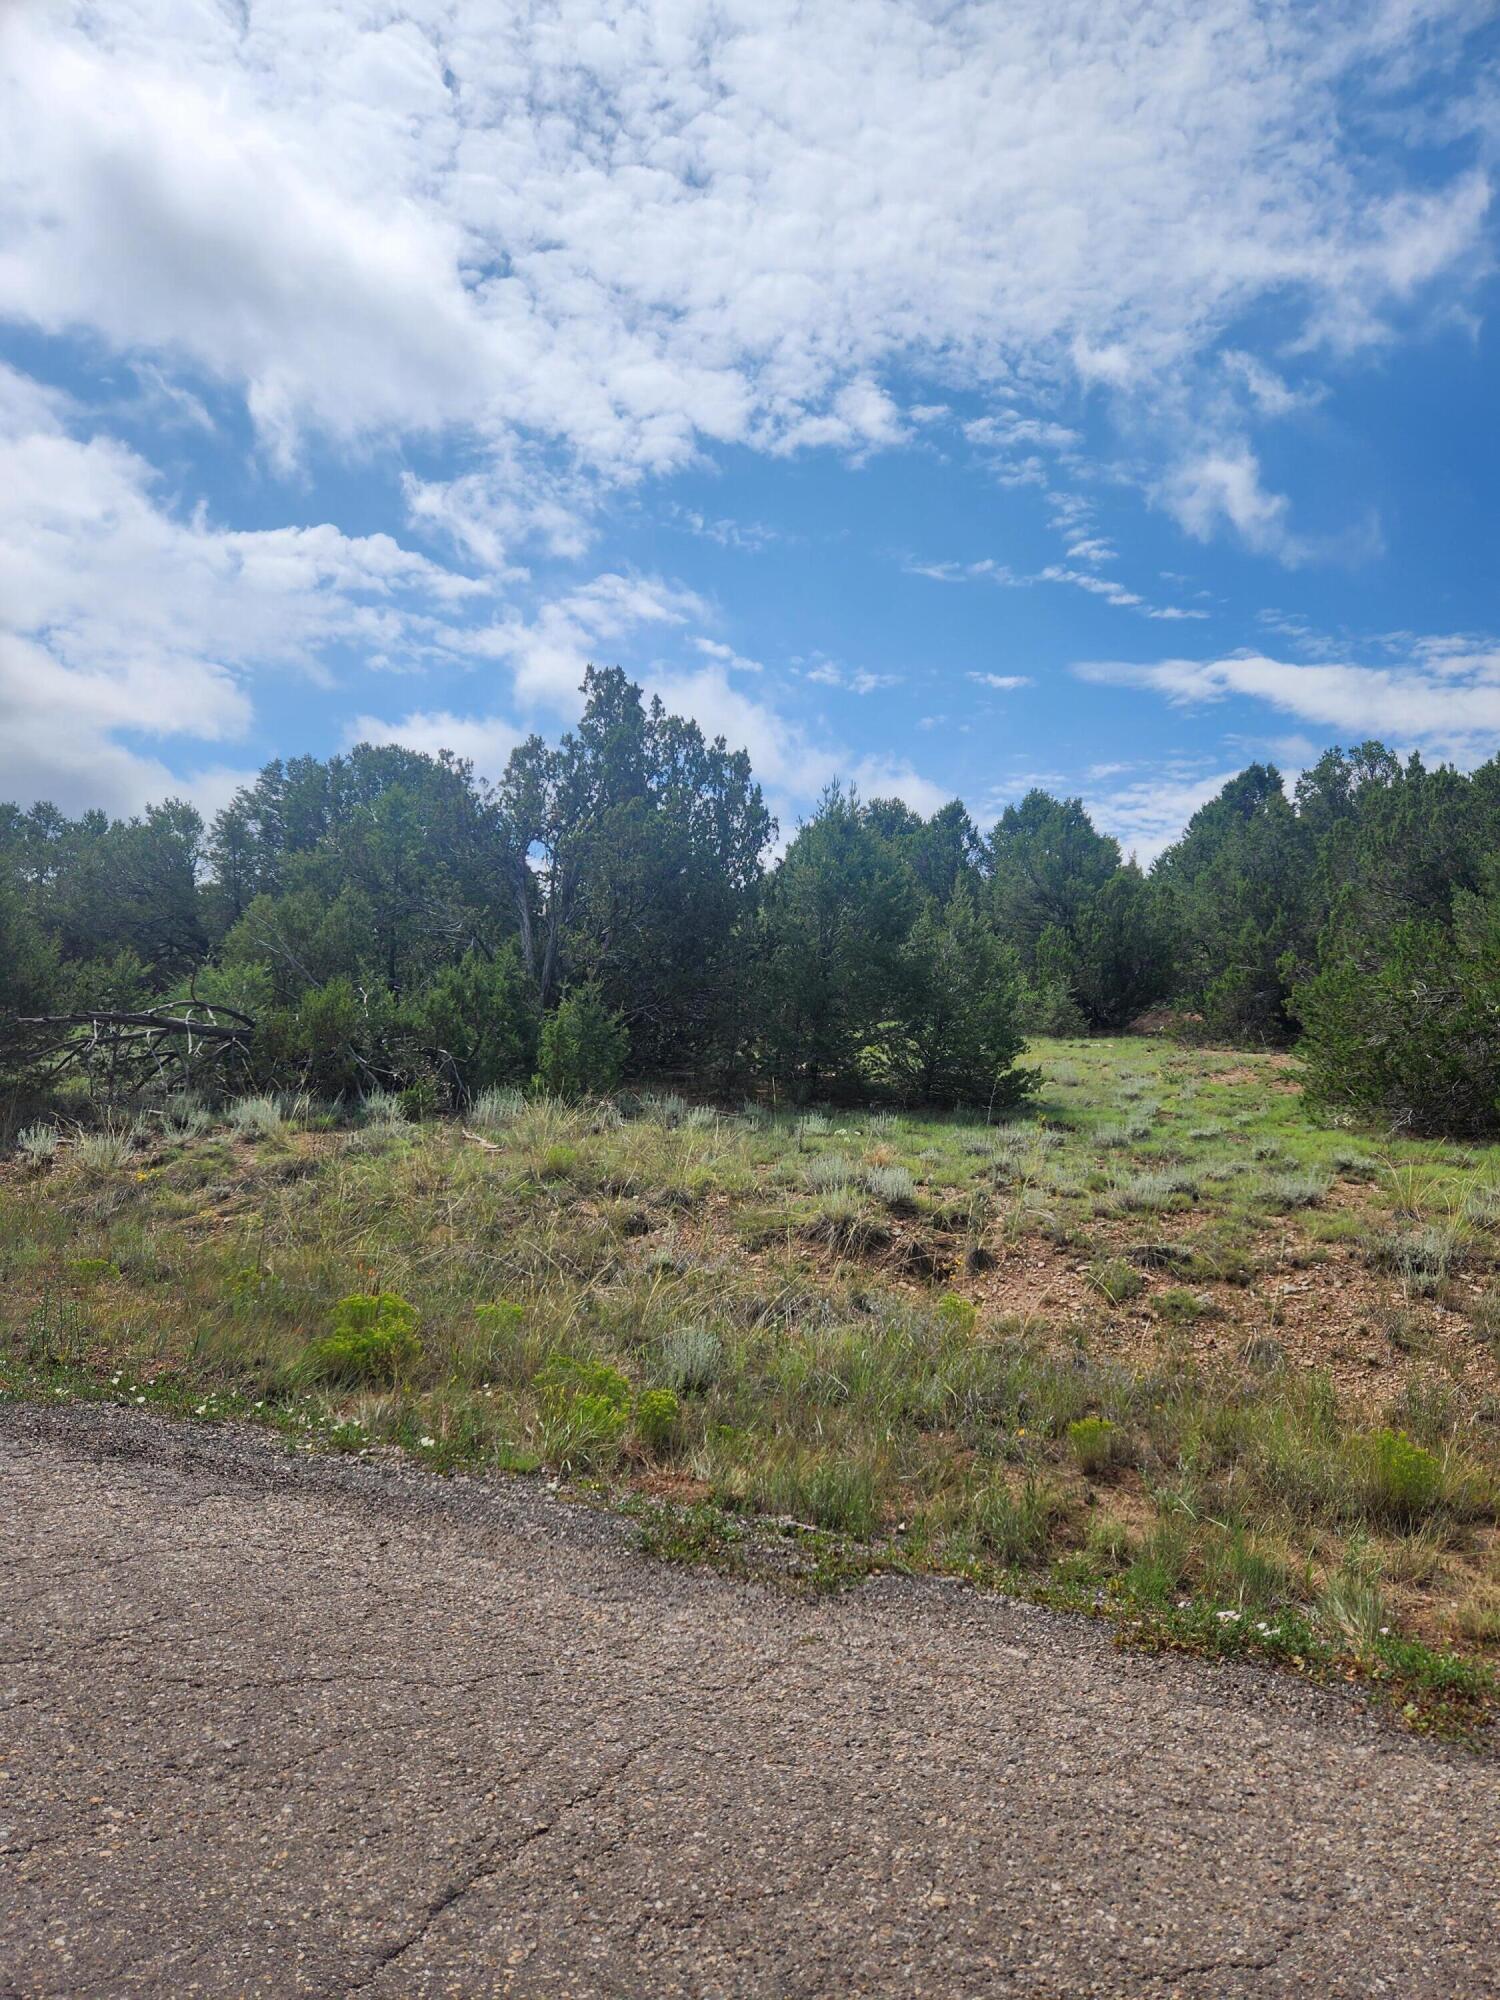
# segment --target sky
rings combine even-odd
[[[522,5],[354,0],[0,0],[0,797],[131,814],[170,794],[215,811],[266,759],[384,740],[463,754],[488,778],[530,731],[554,737],[577,717],[585,663],[614,664],[750,756],[786,838],[835,778],[928,812],[958,795],[983,828],[1032,785],[1084,798],[1099,825],[1148,862],[1232,773],[1259,758],[1293,775],[1329,744],[1372,737],[1469,768],[1500,751],[1500,11],[1493,0],[658,0]]]

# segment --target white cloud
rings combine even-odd
[[[516,699],[526,708],[542,708],[569,717],[579,708],[579,689],[586,665],[612,665],[615,651],[645,628],[679,628],[691,619],[707,618],[707,608],[694,593],[658,578],[607,572],[545,603],[531,618],[513,612],[495,623],[469,632],[459,643],[472,654],[507,661],[513,668]]]
[[[803,678],[812,683],[839,689],[862,696],[899,684],[901,676],[867,669],[853,669],[822,656],[815,656],[812,663],[800,669]]]
[[[369,715],[358,716],[345,729],[345,743],[397,744],[433,757],[446,750],[473,763],[477,776],[490,782],[499,779],[513,749],[523,740],[523,732],[501,717],[460,716],[449,711],[412,712],[394,723]]]
[[[1168,659],[1146,664],[1118,662],[1083,662],[1074,669],[1085,680],[1152,689],[1176,706],[1195,706],[1235,697],[1249,698],[1349,740],[1377,736],[1403,744],[1421,744],[1469,762],[1492,754],[1500,737],[1500,642],[1471,639],[1411,640],[1406,660],[1395,666],[1291,662],[1248,651],[1208,660]]]
[[[764,671],[762,663],[739,654],[731,647],[722,642],[699,636],[693,642],[695,649],[710,659],[722,662],[726,666],[737,671],[758,674]]]
[[[850,776],[861,795],[866,799],[896,797],[920,815],[930,816],[953,798],[954,793],[922,776],[906,760],[890,757],[865,757],[854,763]]]
[[[1388,144],[1367,152],[1357,108],[1396,64],[1409,87],[1442,73],[1475,13],[1461,0],[1267,11],[1250,0],[1171,0],[1146,10],[1117,0],[1070,15],[1043,0],[931,10],[880,0],[801,7],[792,0],[622,0],[607,10],[568,0],[497,10],[466,0],[415,0],[400,16],[311,0],[234,9],[168,7],[167,0],[100,0],[85,10],[6,9],[0,133],[0,311],[49,332],[85,328],[116,349],[241,389],[267,444],[290,458],[309,429],[344,439],[456,429],[506,451],[522,436],[559,440],[580,462],[617,477],[686,463],[706,440],[863,451],[902,440],[909,425],[881,374],[894,365],[966,386],[1101,382],[1128,393],[1182,372],[1262,297],[1301,307],[1305,340],[1346,348],[1380,336],[1388,313],[1440,277],[1474,275],[1490,186],[1473,166],[1420,186]],[[1188,483],[1188,512],[1263,522],[1267,502],[1232,467]],[[1070,428],[1038,415],[993,419],[1007,447],[1068,448]],[[1492,114],[1484,82],[1448,104],[1446,138],[1459,144]]]
[[[972,682],[997,691],[1013,691],[1035,684],[1030,676],[1020,675],[1000,675],[992,672],[976,671],[968,671],[967,678]]]
[[[720,664],[693,670],[656,669],[642,676],[647,693],[658,695],[669,710],[695,719],[708,737],[723,735],[731,749],[745,749],[785,832],[826,786],[837,780],[853,782],[865,796],[896,796],[924,814],[939,809],[953,794],[915,770],[905,758],[855,753],[844,744],[813,738],[802,724],[780,712],[769,700],[754,697],[732,684]]]
[[[1275,370],[1250,353],[1237,349],[1224,351],[1220,359],[1226,371],[1243,385],[1256,409],[1266,416],[1278,417],[1322,401],[1327,393],[1326,386],[1318,383],[1294,388]]]
[[[1268,492],[1262,484],[1258,457],[1247,445],[1223,444],[1186,457],[1175,465],[1160,491],[1167,509],[1189,533],[1206,542],[1223,520],[1228,522],[1251,548],[1279,555],[1284,560],[1296,560],[1300,550],[1288,528],[1289,503],[1285,495]]]
[[[513,562],[514,551],[533,545],[556,557],[577,558],[584,554],[592,537],[587,521],[588,499],[575,482],[565,482],[535,463],[511,463],[445,480],[421,480],[408,473],[402,481],[409,523],[451,541],[465,560],[485,570],[492,582],[512,580],[527,573]]]
[[[1209,616],[1204,610],[1170,606],[1155,606],[1113,578],[1059,564],[1050,564],[1033,574],[1021,574],[989,557],[964,564],[952,561],[922,562],[909,558],[902,564],[906,572],[944,583],[983,581],[1005,588],[1027,588],[1041,583],[1069,585],[1116,607],[1130,609],[1152,620],[1197,620]]]
[[[243,737],[251,722],[250,675],[271,668],[324,677],[329,654],[354,645],[376,662],[392,652],[411,660],[441,641],[446,624],[481,588],[383,536],[348,537],[326,523],[249,532],[219,528],[200,512],[183,519],[166,504],[157,477],[144,461],[112,439],[71,435],[67,400],[0,368],[0,798],[54,797],[61,806],[137,810],[147,799],[200,782],[173,779],[162,762],[121,742],[118,733],[217,745]]]
[[[1193,814],[1217,794],[1237,772],[1238,768],[1205,774],[1172,770],[1119,787],[1085,794],[1085,805],[1098,828],[1119,840],[1126,854],[1133,854],[1143,867],[1149,865],[1177,838]],[[1114,767],[1105,766],[1092,775],[1105,775]]]

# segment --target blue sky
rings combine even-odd
[[[0,45],[0,795],[127,812],[174,790],[211,810],[266,758],[375,738],[458,750],[493,776],[520,735],[568,726],[584,661],[616,662],[751,756],[786,830],[835,776],[929,809],[959,794],[984,826],[1032,783],[1085,797],[1102,825],[1149,859],[1231,772],[1259,756],[1293,773],[1328,743],[1372,736],[1471,766],[1500,749],[1500,350],[1496,335],[1500,37],[1494,6],[1462,0],[1166,0],[1156,5],[724,4],[489,6],[108,1],[6,12]]]

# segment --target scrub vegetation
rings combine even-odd
[[[1249,1654],[1392,1688],[1409,1719],[1469,1727],[1489,1707],[1500,1640],[1500,1150],[1315,1125],[1288,1059],[1123,1037],[1034,1042],[1035,1097],[1006,1116],[710,1104],[630,1091],[583,1103],[497,1090],[458,1116],[409,1117],[393,1101],[172,1102],[110,1131],[106,1149],[63,1124],[49,1147],[28,1127],[0,1172],[0,1376],[9,1395],[82,1394],[277,1424],[298,1447],[411,1452],[437,1469],[539,1471],[640,1513],[646,1541],[666,1553],[740,1563],[770,1545],[793,1575],[835,1577],[882,1565],[950,1572],[1109,1613],[1143,1641]]]

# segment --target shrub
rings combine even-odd
[[[124,1167],[128,1163],[132,1150],[132,1137],[127,1133],[114,1130],[105,1130],[82,1134],[76,1144],[76,1156],[81,1166],[92,1172],[112,1172]]]
[[[1432,1296],[1440,1290],[1463,1257],[1463,1246],[1454,1229],[1439,1225],[1426,1225],[1417,1228],[1391,1232],[1375,1239],[1368,1250],[1369,1261],[1376,1267],[1396,1273],[1408,1291],[1421,1296]]]
[[[475,1323],[484,1339],[487,1358],[492,1359],[501,1355],[514,1346],[522,1331],[525,1315],[522,1307],[514,1302],[502,1300],[480,1304],[474,1310]]]
[[[630,1420],[631,1386],[625,1375],[605,1362],[563,1357],[550,1362],[537,1376],[536,1385],[542,1420],[543,1456],[569,1468],[581,1469],[606,1464],[617,1456]]]
[[[1066,1433],[1069,1444],[1082,1472],[1091,1476],[1103,1472],[1116,1462],[1120,1441],[1117,1426],[1107,1418],[1095,1415],[1078,1419],[1068,1424]]]
[[[915,1182],[909,1170],[901,1166],[880,1166],[867,1169],[864,1177],[866,1187],[872,1196],[892,1208],[908,1207],[913,1203],[915,1195]]]
[[[681,1395],[706,1393],[719,1380],[723,1365],[723,1344],[717,1333],[703,1327],[686,1327],[669,1336],[663,1344],[660,1372],[667,1387]]]
[[[609,1093],[619,1082],[628,1048],[628,1032],[622,1019],[607,1008],[597,985],[587,984],[570,990],[542,1023],[535,1086],[566,1099]]]
[[[1118,1257],[1094,1261],[1086,1268],[1085,1279],[1090,1287],[1104,1297],[1111,1306],[1118,1306],[1139,1297],[1145,1288],[1145,1281],[1137,1271],[1123,1259]]]
[[[1213,1305],[1186,1288],[1172,1287],[1161,1292],[1153,1302],[1155,1309],[1162,1318],[1173,1324],[1189,1324],[1216,1311]]]
[[[118,1265],[108,1258],[98,1257],[81,1257],[70,1261],[68,1267],[69,1273],[73,1278],[83,1281],[118,1279],[121,1275]]]
[[[638,1438],[650,1454],[659,1455],[667,1449],[675,1436],[680,1414],[679,1398],[670,1388],[643,1390],[635,1401],[634,1426]]]
[[[1379,1521],[1402,1527],[1414,1525],[1438,1506],[1444,1494],[1444,1468],[1437,1456],[1414,1442],[1405,1432],[1385,1428],[1356,1439],[1352,1447],[1368,1514]]]
[[[623,1413],[628,1412],[631,1401],[631,1386],[625,1375],[608,1363],[561,1356],[548,1364],[536,1377],[537,1394],[544,1405],[559,1408],[584,1395],[601,1399]]]
[[[190,1092],[181,1092],[169,1097],[161,1107],[161,1120],[164,1131],[171,1135],[183,1137],[199,1136],[211,1126],[214,1120],[208,1109]]]
[[[225,1117],[232,1130],[241,1136],[251,1138],[274,1136],[282,1130],[286,1121],[283,1107],[279,1099],[270,1095],[257,1095],[237,1100],[228,1107]]]
[[[1126,1212],[1157,1212],[1179,1204],[1182,1199],[1195,1197],[1197,1190],[1197,1181],[1193,1176],[1179,1170],[1164,1169],[1144,1171],[1114,1185],[1111,1194],[1115,1206]]]
[[[29,1165],[36,1167],[46,1166],[54,1159],[58,1151],[59,1135],[55,1127],[39,1123],[23,1128],[17,1139],[17,1149]]]
[[[332,1331],[310,1347],[306,1358],[308,1371],[316,1380],[347,1385],[366,1384],[397,1386],[407,1380],[423,1357],[423,1346],[416,1332],[418,1317],[416,1309],[396,1293],[367,1294],[346,1295],[334,1308]]]
[[[945,1330],[965,1338],[972,1336],[977,1325],[978,1309],[973,1302],[955,1293],[946,1293],[939,1300],[936,1310],[939,1321]]]
[[[1264,1184],[1264,1197],[1270,1206],[1285,1211],[1315,1206],[1325,1200],[1329,1184],[1326,1176],[1314,1171],[1304,1172],[1290,1172],[1270,1177]]]
[[[407,1124],[407,1111],[400,1094],[377,1088],[366,1093],[361,1101],[361,1110],[366,1124],[378,1128],[395,1129]]]
[[[643,1119],[660,1125],[667,1129],[675,1129],[688,1122],[688,1107],[684,1098],[679,1094],[671,1092],[661,1093],[652,1092],[643,1094],[640,1103],[639,1115]]]
[[[805,1169],[805,1177],[808,1187],[816,1192],[829,1192],[843,1190],[854,1179],[854,1172],[849,1162],[844,1156],[836,1154],[823,1154],[809,1160]]]
[[[1469,1308],[1470,1323],[1478,1337],[1500,1354],[1500,1290],[1491,1287],[1474,1300]]]

